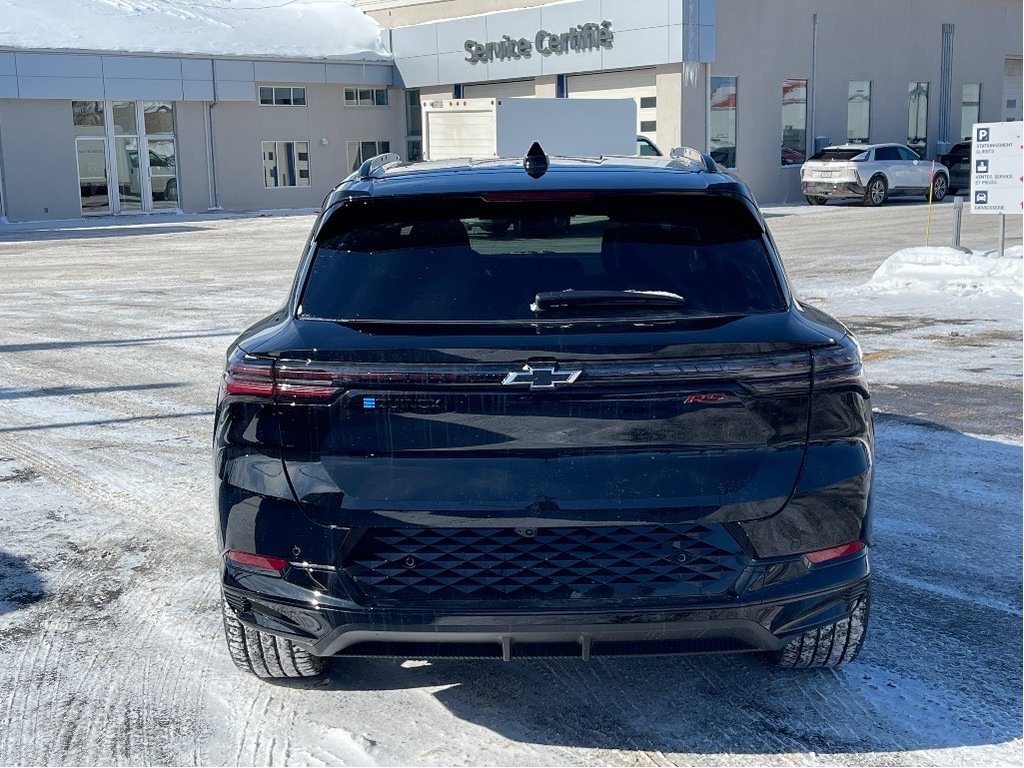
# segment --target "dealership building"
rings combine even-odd
[[[909,144],[929,159],[969,133],[970,123],[1021,119],[1021,0],[672,0],[435,0],[352,0],[336,30],[297,12],[305,3],[323,13],[327,4],[300,1],[275,8],[253,3],[229,10],[250,15],[248,28],[272,28],[274,39],[316,37],[312,45],[275,46],[214,35],[197,41],[169,30],[161,40],[162,19],[136,13],[138,50],[118,51],[100,34],[80,49],[55,32],[24,39],[0,36],[0,216],[11,222],[171,212],[274,210],[316,207],[330,189],[366,157],[389,150],[415,160],[422,156],[420,107],[424,102],[475,97],[629,98],[637,102],[637,130],[666,150],[680,144],[702,148],[748,183],[762,203],[800,200],[798,167],[818,143],[894,141]],[[345,39],[359,16],[361,38]]]

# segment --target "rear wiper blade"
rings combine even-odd
[[[569,290],[537,293],[530,309],[534,312],[555,311],[585,308],[679,308],[686,302],[683,297],[670,292],[638,290],[606,291]]]

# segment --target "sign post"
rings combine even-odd
[[[1018,214],[1024,209],[1024,140],[1021,122],[979,123],[973,125],[972,134],[973,138],[971,161],[971,213],[1000,214],[1000,256],[1004,256],[1005,244],[1005,217],[1007,213]]]

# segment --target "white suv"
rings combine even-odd
[[[898,144],[830,146],[817,153],[801,166],[801,189],[808,203],[821,206],[830,198],[860,198],[865,206],[879,206],[890,196],[903,195],[931,195],[932,201],[941,201],[945,197],[949,187],[948,170],[943,166],[922,160],[919,155],[907,146]]]

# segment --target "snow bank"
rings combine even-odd
[[[313,58],[354,58],[364,60],[390,59],[390,55],[384,47],[380,25],[344,0],[0,0],[0,48],[31,49],[55,49]]]
[[[911,247],[896,252],[879,267],[863,290],[881,294],[914,294],[933,297],[940,296],[966,297],[971,296],[1021,296],[1024,277],[1024,247],[1016,246],[1007,249],[1001,259],[997,251],[964,252],[951,247]]]

